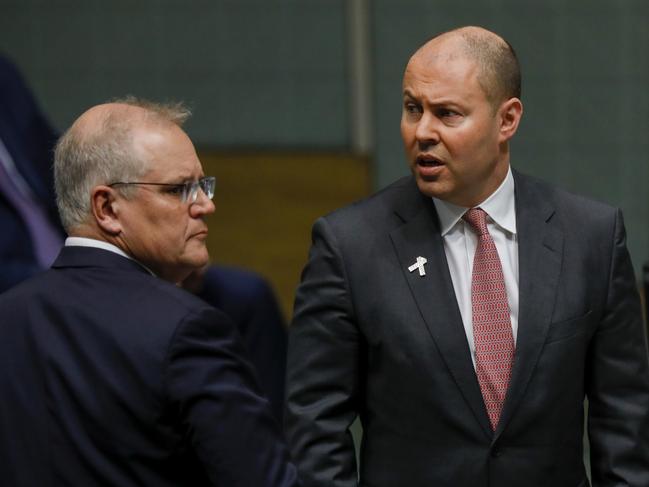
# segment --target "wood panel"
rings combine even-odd
[[[369,194],[371,185],[368,159],[339,154],[259,153],[242,154],[199,151],[206,175],[214,175],[217,180],[214,201],[217,210],[208,220],[210,230],[208,245],[212,261],[216,263],[239,266],[259,272],[271,282],[277,294],[286,317],[290,319],[295,290],[308,254],[311,227],[316,218]]]

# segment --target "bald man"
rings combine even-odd
[[[60,139],[55,152],[55,182],[59,214],[69,237],[51,269],[1,295],[0,299],[0,484],[25,487],[60,486],[176,486],[294,486],[297,482],[279,428],[256,384],[250,365],[245,360],[233,324],[221,313],[175,285],[208,262],[205,216],[213,211],[214,179],[205,175],[190,139],[180,126],[190,113],[180,105],[161,105],[130,99],[94,107],[84,113]]]
[[[289,340],[286,423],[293,456],[306,487],[401,487],[574,487],[590,485],[583,462],[584,398],[589,398],[588,424],[593,485],[649,487],[649,370],[639,302],[620,210],[564,192],[510,169],[510,143],[522,117],[520,69],[514,51],[502,38],[483,29],[469,26],[436,36],[410,57],[403,79],[401,133],[412,174],[364,201],[319,219],[313,227],[313,244],[298,292]],[[363,426],[359,479],[349,427],[358,416]]]

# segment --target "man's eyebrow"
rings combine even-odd
[[[190,173],[184,173],[186,174],[181,174],[177,175],[172,179],[178,183],[176,184],[182,184],[189,181],[193,181],[194,179],[193,175]]]
[[[461,105],[459,102],[453,99],[444,97],[445,98],[440,98],[432,101],[428,100],[428,101],[424,98],[422,102],[434,107],[457,106]],[[404,94],[404,98],[409,98],[413,100],[418,101],[419,99],[413,93],[406,89],[403,94]]]
[[[171,179],[164,179],[160,182],[161,184],[170,185],[180,185],[185,184],[186,180],[179,178],[173,178]]]

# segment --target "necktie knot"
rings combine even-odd
[[[486,218],[487,218],[487,213],[483,209],[479,208],[471,208],[464,214],[462,218],[471,226],[478,236],[481,236],[488,233]]]

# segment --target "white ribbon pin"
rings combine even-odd
[[[425,271],[424,266],[427,262],[427,258],[420,256],[418,256],[415,263],[408,267],[408,269],[411,273],[415,271],[417,268],[419,271],[419,275],[421,276],[425,276]]]

